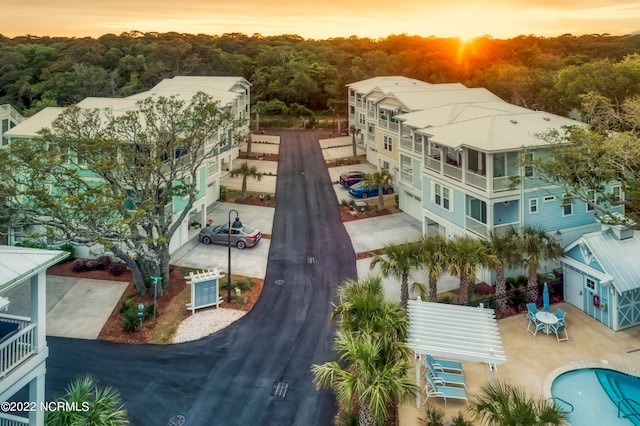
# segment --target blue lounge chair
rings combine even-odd
[[[435,359],[430,355],[426,355],[427,362],[430,363],[431,367],[442,372],[450,372],[462,374],[463,373],[462,364],[458,361],[443,359]]]
[[[440,371],[435,368],[427,359],[427,368],[425,372],[426,377],[430,375],[434,382],[440,385],[453,386],[463,386],[466,390],[466,381],[464,375],[455,373],[449,373]]]
[[[430,374],[426,374],[427,382],[426,387],[425,385],[426,398],[433,397],[440,397],[444,398],[445,402],[445,408],[447,403],[447,398],[456,399],[460,399],[468,401],[468,398],[466,389],[461,387],[453,387],[442,385],[437,384],[432,378]]]
[[[533,318],[529,319],[528,328],[527,326],[527,331],[533,335],[536,336],[537,332],[540,330],[545,328],[545,324],[544,324],[536,319],[535,316]]]

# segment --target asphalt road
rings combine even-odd
[[[186,425],[331,425],[336,409],[332,392],[315,390],[310,371],[311,364],[332,360],[333,325],[329,319],[336,288],[340,282],[356,276],[355,255],[348,235],[340,219],[337,201],[318,143],[318,134],[314,132],[282,131],[276,189],[277,201],[264,288],[260,299],[250,313],[223,331],[196,342],[165,346],[116,344],[107,342],[57,338],[49,338],[50,355],[47,364],[46,391],[48,400],[62,393],[68,382],[78,374],[91,373],[103,384],[115,386],[121,393],[133,425],[167,425],[173,416],[184,416]],[[287,385],[273,386],[279,382]]]

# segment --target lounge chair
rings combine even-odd
[[[427,358],[427,368],[424,375],[431,375],[433,381],[440,385],[453,386],[463,386],[466,390],[466,381],[464,375],[456,373],[452,373],[444,372],[440,371],[433,366],[429,361]]]
[[[426,355],[427,364],[429,362],[431,367],[442,372],[450,372],[462,374],[463,372],[462,364],[459,362],[454,360],[440,359],[436,359],[430,355]]]
[[[533,335],[536,336],[537,332],[545,328],[545,324],[544,324],[536,319],[535,316],[533,318],[529,319],[528,328],[527,326],[527,331]]]
[[[427,382],[426,387],[425,385],[426,398],[433,397],[440,397],[444,398],[445,402],[445,408],[447,403],[447,398],[456,399],[460,399],[468,401],[468,398],[466,389],[462,387],[454,387],[437,384],[432,378],[430,374],[426,374]]]
[[[569,341],[568,337],[567,328],[566,324],[563,322],[559,322],[556,324],[550,325],[550,330],[555,333],[558,342],[565,341]],[[560,337],[559,333],[564,333],[564,337]]]

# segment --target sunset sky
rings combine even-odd
[[[489,34],[495,38],[508,38],[520,35],[556,36],[567,33],[578,35],[591,33],[618,35],[629,34],[640,29],[640,2],[636,0],[396,0],[319,0],[311,2],[302,0],[242,0],[238,1],[202,0],[169,1],[165,0],[22,0],[3,7],[0,34],[9,37],[29,34],[39,36],[97,37],[108,33],[119,34],[127,31],[197,33],[216,35],[235,32],[251,35],[257,33],[264,35],[296,34],[306,38],[321,39],[352,36],[376,38],[405,33],[410,35],[469,38]]]

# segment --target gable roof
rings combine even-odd
[[[583,270],[589,267],[597,278],[602,279],[602,274],[611,277],[613,285],[618,293],[634,290],[640,288],[640,264],[638,260],[640,255],[640,231],[633,231],[633,237],[621,240],[616,237],[611,229],[608,229],[585,234],[565,248],[566,253],[583,244],[605,273],[598,275],[596,271],[582,260],[573,258],[565,255],[561,261],[575,267],[581,265]]]

